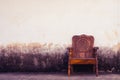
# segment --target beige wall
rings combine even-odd
[[[71,43],[71,37],[75,34],[82,34],[82,33],[94,35],[96,40],[95,44],[98,45],[112,45],[117,43],[120,42],[120,17],[119,13],[120,9],[120,1],[118,0],[0,0],[0,43],[3,44],[14,42],[39,42],[43,43],[48,42],[59,43],[67,43],[65,44]]]

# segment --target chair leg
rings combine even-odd
[[[70,71],[71,73],[70,69],[71,71],[71,67],[69,63],[68,66],[68,76],[70,76]]]
[[[71,65],[71,73],[73,73],[73,65]]]
[[[96,72],[96,65],[94,63],[93,68],[93,72]]]
[[[96,67],[96,76],[98,76],[98,62],[97,60]]]

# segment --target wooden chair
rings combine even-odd
[[[72,37],[72,46],[73,47],[69,48],[69,52],[68,67],[68,76],[70,76],[71,71],[73,71],[72,67],[73,67],[74,64],[81,64],[79,65],[84,64],[93,64],[93,69],[96,73],[96,76],[98,76],[98,63],[96,51],[97,51],[98,47],[93,47],[94,43],[94,37],[92,36],[87,35],[83,34],[81,35],[76,35]]]

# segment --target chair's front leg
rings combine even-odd
[[[69,48],[69,52],[68,65],[68,76],[70,76],[71,70],[71,66],[70,62],[72,54],[72,48]]]
[[[71,73],[70,69],[71,71],[71,67],[69,63],[68,66],[68,76],[70,76],[70,71]]]

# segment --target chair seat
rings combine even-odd
[[[71,59],[70,60],[70,64],[96,64],[96,58],[73,58]]]

